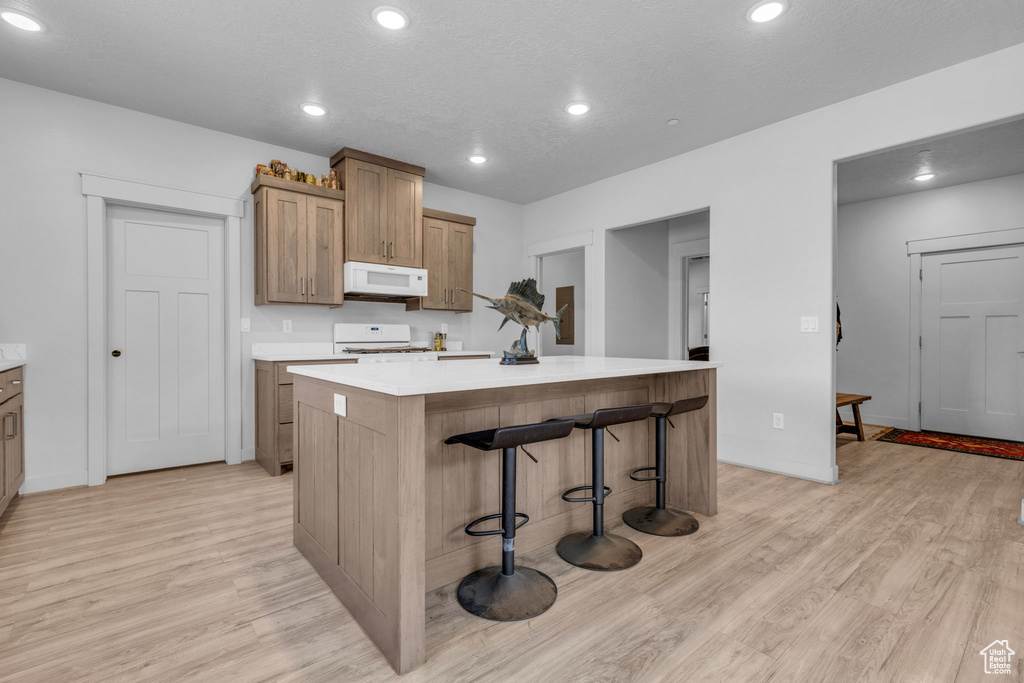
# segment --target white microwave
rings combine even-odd
[[[360,294],[369,294],[400,297],[425,297],[428,291],[427,270],[405,267],[351,261],[344,263],[344,273],[345,293]]]

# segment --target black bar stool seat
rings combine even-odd
[[[604,499],[612,490],[604,484],[604,432],[606,427],[644,420],[650,417],[652,405],[641,405],[597,410],[592,413],[564,418],[570,420],[577,429],[589,429],[592,433],[592,485],[575,487],[564,492],[561,497],[568,502],[589,502],[593,504],[593,530],[573,533],[562,538],[555,547],[558,554],[569,563],[584,568],[599,571],[612,571],[626,569],[636,565],[642,559],[642,550],[632,541],[619,535],[604,533]],[[571,497],[574,493],[586,490],[592,491],[591,497]]]
[[[456,435],[446,439],[445,444],[463,444],[482,451],[502,450],[502,505],[500,513],[485,516],[470,522],[465,528],[466,534],[475,536],[502,535],[502,565],[482,569],[467,575],[458,586],[457,598],[461,606],[474,615],[497,621],[511,621],[527,619],[543,613],[553,605],[557,596],[557,588],[553,580],[545,574],[532,568],[514,565],[514,542],[516,530],[528,522],[527,514],[515,512],[516,494],[516,451],[519,446],[566,437],[573,431],[574,422],[566,420],[498,428]],[[501,529],[478,531],[474,527],[486,521],[501,519]]]
[[[655,439],[655,466],[639,468],[630,473],[630,478],[635,481],[656,481],[656,504],[652,506],[642,506],[631,509],[623,513],[623,521],[631,527],[645,533],[663,536],[682,536],[691,534],[699,530],[699,522],[691,515],[685,512],[668,508],[665,501],[666,477],[666,423],[669,417],[703,409],[709,400],[708,396],[680,400],[673,403],[664,402],[654,403],[650,416],[656,420]],[[639,477],[638,473],[652,471],[656,472],[654,477]]]

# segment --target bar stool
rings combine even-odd
[[[639,468],[630,473],[630,478],[635,481],[656,481],[656,506],[641,506],[626,511],[622,517],[626,524],[639,531],[650,534],[664,536],[681,536],[694,533],[699,527],[698,521],[688,513],[667,508],[665,502],[666,476],[666,429],[665,424],[669,417],[701,409],[707,404],[708,395],[669,403],[654,403],[650,416],[655,419],[655,466]],[[655,470],[655,477],[638,477],[636,473]]]
[[[517,447],[528,444],[561,438],[569,435],[575,425],[570,419],[558,421],[514,426],[462,434],[448,438],[444,444],[460,443],[483,451],[502,450],[502,499],[501,512],[476,519],[465,527],[465,532],[472,536],[502,535],[502,565],[482,569],[467,575],[458,586],[457,597],[461,606],[474,615],[497,621],[513,621],[531,618],[544,612],[554,604],[557,594],[557,587],[551,578],[536,569],[514,565],[514,547],[515,531],[529,521],[528,514],[515,512],[516,496],[516,469]],[[473,527],[486,521],[501,519],[501,528],[496,530],[476,531]],[[523,520],[517,524],[517,517]]]
[[[589,502],[593,504],[593,530],[574,533],[563,537],[556,546],[556,550],[561,557],[571,564],[591,570],[608,571],[625,569],[636,565],[642,557],[642,551],[634,542],[621,536],[604,533],[604,499],[612,490],[604,484],[604,431],[608,426],[646,420],[651,413],[652,405],[599,409],[592,413],[568,418],[579,429],[589,429],[592,433],[592,485],[575,487],[564,492],[561,498],[568,502]],[[570,497],[573,492],[591,490],[594,495],[584,498]]]

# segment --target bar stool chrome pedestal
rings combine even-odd
[[[656,481],[656,504],[652,506],[640,506],[627,511],[621,516],[627,525],[644,533],[663,536],[682,536],[692,534],[698,530],[700,524],[693,516],[685,512],[671,509],[666,506],[666,423],[669,417],[701,409],[707,404],[708,396],[681,400],[674,403],[654,403],[650,416],[655,419],[655,466],[639,468],[630,473],[630,478],[635,481]],[[638,477],[636,473],[655,470],[655,477]]]
[[[476,616],[497,621],[511,621],[527,619],[543,613],[555,603],[557,588],[553,580],[545,574],[532,568],[515,565],[514,556],[515,531],[530,520],[525,513],[516,512],[516,470],[517,448],[523,445],[561,438],[569,435],[575,426],[571,419],[557,421],[515,426],[462,434],[450,437],[444,442],[449,445],[459,443],[484,451],[502,450],[502,501],[501,512],[476,519],[465,527],[465,533],[475,536],[502,535],[502,562],[500,566],[487,567],[467,575],[458,586],[457,599],[462,607]],[[501,529],[478,531],[473,528],[485,521],[501,519]]]

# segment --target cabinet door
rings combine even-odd
[[[319,304],[343,304],[343,238],[344,202],[338,200],[313,196],[307,196],[306,226],[308,246],[307,260],[309,281],[307,302]]]
[[[422,249],[422,177],[414,174],[388,169],[388,196],[389,210],[388,249],[388,262],[393,265],[420,268],[423,262]]]
[[[352,159],[345,159],[345,178],[346,260],[373,263],[387,263],[388,219],[387,191],[388,187],[388,168]]]
[[[267,302],[304,303],[307,299],[307,274],[306,195],[275,189],[268,189],[266,201],[267,261]]]
[[[7,499],[13,498],[24,481],[25,470],[24,462],[23,396],[19,395],[0,406],[0,414],[3,418],[3,435],[4,443],[3,448],[6,473],[4,487]]]
[[[423,241],[424,265],[428,273],[428,295],[421,300],[421,307],[425,309],[440,310],[445,310],[449,308],[450,289],[449,280],[449,228],[447,222],[427,217],[423,222]]]
[[[448,265],[450,296],[450,309],[464,312],[472,310],[473,298],[469,292],[473,290],[473,226],[456,223],[449,223]]]

